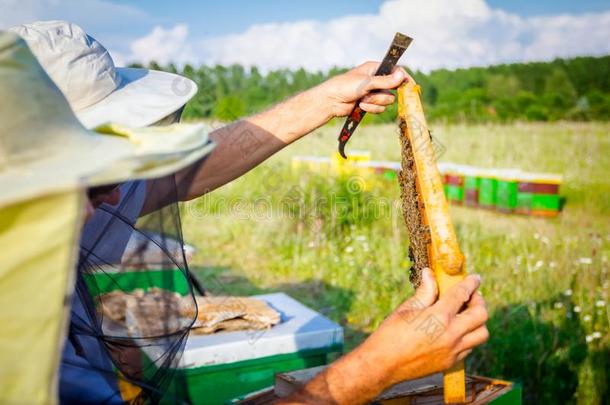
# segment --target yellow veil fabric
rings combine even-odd
[[[70,296],[72,289],[79,231],[81,226],[84,195],[83,190],[72,190],[0,207],[0,292],[0,382],[0,404],[51,404],[57,402],[57,374],[61,351],[66,334]]]

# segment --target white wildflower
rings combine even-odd
[[[576,313],[580,313],[582,310],[580,306],[575,306],[573,309],[574,312]]]
[[[578,259],[580,264],[584,264],[588,265],[592,264],[592,260],[591,258],[583,257]]]
[[[595,339],[601,339],[602,336],[601,333],[602,332],[596,331],[594,332],[593,332],[591,336]]]
[[[366,241],[367,239],[365,235],[359,235],[356,237],[356,241],[357,240],[361,242]]]
[[[311,240],[308,244],[309,249],[310,248],[314,248],[315,247],[315,243],[312,241]]]
[[[352,246],[347,246],[345,249],[345,252],[347,253],[351,253],[355,250],[354,249]]]
[[[598,307],[604,307],[606,304],[607,303],[603,300],[597,300],[595,304],[597,308]]]
[[[541,260],[539,260],[535,263],[535,267],[537,268],[541,268],[544,264],[545,263]]]
[[[593,336],[591,335],[587,335],[586,338],[585,337],[587,343],[589,343],[593,341]]]
[[[540,235],[539,233],[535,233],[534,235],[534,239],[538,240],[539,238],[540,240]]]
[[[568,296],[568,297],[573,295],[573,291],[570,289],[566,289],[568,290],[565,290],[563,294],[566,296]]]
[[[544,236],[541,238],[541,242],[544,244],[548,245],[550,241],[548,237]]]
[[[588,314],[587,314],[583,316],[583,320],[586,322],[590,322],[591,320],[591,316]]]
[[[549,265],[551,268],[555,268],[557,265],[557,263],[553,261],[552,260],[549,264]]]
[[[555,309],[559,309],[563,308],[563,303],[561,302],[556,302],[554,305]]]

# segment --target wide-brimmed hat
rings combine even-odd
[[[76,115],[85,127],[92,128],[109,121],[135,127],[144,127],[156,122],[185,105],[196,93],[197,85],[189,79],[175,74],[145,69],[115,67],[113,60],[106,48],[77,25],[64,21],[40,21],[8,28],[25,39],[34,54],[49,75],[65,95]]]
[[[99,127],[94,131],[86,130],[75,116],[63,94],[45,72],[32,53],[24,40],[14,33],[0,31],[0,206],[25,199],[78,186],[93,186],[118,183],[131,179],[141,179],[157,177],[173,173],[200,159],[211,151],[215,145],[208,139],[206,128],[200,124],[176,124],[165,127],[140,128],[136,129],[110,124]]]

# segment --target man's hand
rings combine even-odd
[[[380,64],[379,62],[367,62],[343,74],[337,76],[321,84],[319,88],[329,104],[333,117],[347,116],[354,108],[356,101],[362,99],[359,105],[365,112],[380,113],[384,111],[386,106],[394,103],[395,97],[389,90],[399,87],[405,81],[410,79],[404,68],[395,67],[390,75],[382,76],[374,76]]]
[[[436,284],[431,272],[426,269],[423,275],[423,283],[414,296],[399,307],[362,346],[382,373],[390,384],[420,377],[448,369],[458,361],[463,359],[477,346],[486,342],[489,336],[485,323],[488,318],[484,300],[477,290],[481,279],[474,275],[468,276],[437,301]]]
[[[437,286],[431,271],[425,269],[422,284],[413,297],[401,305],[363,344],[333,364],[304,387],[302,391],[287,399],[283,403],[346,404],[366,404],[384,390],[398,382],[413,379],[446,370],[469,354],[473,348],[485,342],[489,338],[485,323],[488,317],[483,298],[477,291],[480,283],[479,276],[469,276],[450,290],[437,302]]]

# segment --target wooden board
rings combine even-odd
[[[426,246],[426,252],[411,252],[415,258],[415,268],[430,267],[433,271],[438,282],[440,296],[465,277],[465,259],[460,250],[450,216],[447,202],[443,190],[443,183],[436,162],[435,149],[432,142],[420,99],[420,87],[411,80],[398,89],[398,102],[403,152],[401,180],[401,188],[403,195],[403,204],[413,204],[413,181],[415,188],[419,215],[413,213],[413,208],[408,212],[403,205],[412,246]],[[444,373],[444,393],[445,403],[463,403],[466,398],[465,375],[463,361]],[[420,220],[415,228],[412,222]],[[411,195],[406,195],[410,185]]]
[[[444,403],[443,384],[444,379],[441,373],[430,376],[397,384],[380,394],[372,403],[384,405],[404,405],[423,404],[430,405]],[[321,366],[313,368],[278,374],[276,375],[274,388],[265,389],[247,396],[245,399],[233,402],[244,405],[267,405],[275,403],[278,399],[287,397],[299,390],[308,382],[328,366]],[[513,383],[477,376],[465,376],[466,388],[466,402],[475,405],[485,404],[510,392],[513,388]]]

